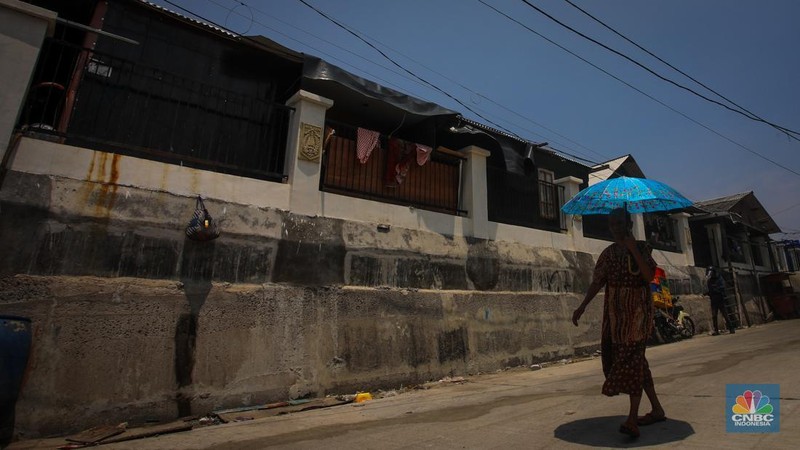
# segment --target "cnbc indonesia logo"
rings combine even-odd
[[[747,432],[754,433],[777,432],[779,427],[779,394],[778,385],[727,385],[727,391],[726,396],[729,401],[735,399],[729,410],[727,432]]]

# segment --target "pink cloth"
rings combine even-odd
[[[358,127],[357,132],[357,156],[361,164],[366,164],[372,152],[378,145],[380,134],[379,132]]]
[[[432,149],[431,147],[416,143],[417,159],[417,164],[420,166],[424,166],[429,160]]]

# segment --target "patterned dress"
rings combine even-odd
[[[652,376],[645,355],[646,343],[652,331],[654,310],[649,285],[642,281],[636,261],[623,246],[615,243],[605,249],[600,256],[595,268],[593,282],[605,284],[605,292],[601,344],[603,370],[606,378],[601,391],[604,395],[613,396],[622,393],[633,395],[641,395],[643,388],[653,384]],[[651,255],[652,248],[644,242],[637,240],[637,246],[645,262],[654,270],[656,265]]]

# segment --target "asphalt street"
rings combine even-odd
[[[522,368],[468,377],[462,382],[433,382],[429,389],[413,390],[365,402],[193,429],[189,431],[103,446],[109,449],[366,449],[498,449],[520,448],[529,449],[658,447],[749,449],[761,448],[792,449],[800,447],[800,385],[800,319],[771,323],[718,336],[701,335],[688,340],[648,348],[647,353],[657,388],[669,420],[642,428],[638,439],[618,433],[618,425],[624,421],[628,406],[628,396],[605,397],[599,393],[603,378],[599,358],[550,365],[538,370]],[[731,409],[726,403],[726,384],[778,384],[780,389],[779,431],[769,433],[726,433],[726,421]],[[12,449],[56,448],[57,439],[17,442]],[[649,412],[649,403],[643,398],[641,413]]]

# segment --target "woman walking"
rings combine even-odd
[[[639,436],[639,427],[666,420],[665,413],[656,394],[651,373],[645,355],[646,343],[652,331],[654,313],[649,284],[653,277],[656,264],[652,258],[650,246],[644,242],[635,240],[631,234],[632,222],[626,210],[621,208],[612,211],[609,217],[609,228],[615,241],[601,253],[594,270],[592,282],[582,303],[573,313],[572,321],[576,326],[586,307],[605,285],[601,341],[602,363],[605,379],[602,389],[603,394],[609,396],[628,394],[630,398],[630,407],[627,419],[619,428],[620,432],[635,437]],[[638,412],[643,390],[646,394],[652,406],[651,412],[639,418]]]

